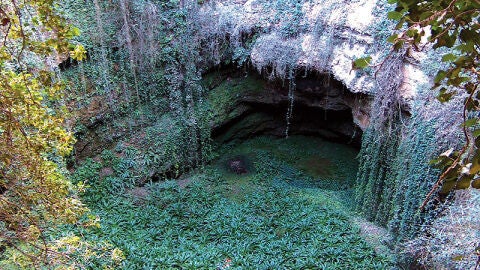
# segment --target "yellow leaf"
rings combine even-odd
[[[74,59],[80,61],[84,61],[82,60],[86,59],[86,51],[82,45],[76,45],[73,51],[70,52],[70,56]]]

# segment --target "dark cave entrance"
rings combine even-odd
[[[355,121],[354,116],[368,118],[370,99],[368,95],[351,93],[344,85],[328,73],[307,72],[301,69],[295,79],[296,87],[294,91],[293,113],[289,120],[289,136],[300,135],[319,137],[332,141],[360,148],[363,130],[356,124],[360,121]],[[243,108],[239,113],[233,113],[222,122],[212,127],[212,138],[220,143],[235,141],[240,141],[263,135],[272,135],[278,137],[286,137],[287,119],[287,112],[291,102],[288,97],[289,83],[281,80],[269,81],[251,70],[247,71],[224,67],[218,70],[208,72],[211,74],[217,72],[220,79],[209,89],[213,91],[224,84],[231,84],[230,89],[236,90],[235,85],[242,85],[242,80],[248,78],[259,83],[261,89],[236,93],[238,98],[230,104],[232,112],[238,108]]]

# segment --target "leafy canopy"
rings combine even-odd
[[[62,158],[71,151],[74,140],[72,134],[65,129],[63,117],[67,112],[61,101],[63,86],[61,82],[55,80],[55,76],[51,71],[51,65],[55,64],[56,58],[69,54],[79,60],[85,58],[85,51],[81,45],[73,46],[68,40],[78,34],[79,30],[70,26],[56,11],[57,3],[52,0],[2,0],[0,7],[0,184],[0,262],[4,248],[14,249],[26,259],[20,267],[34,266],[52,259],[53,253],[48,251],[45,233],[53,225],[65,222],[73,224],[86,209],[79,200],[73,196],[75,189],[61,171]]]

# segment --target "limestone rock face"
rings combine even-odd
[[[270,1],[256,0],[242,1],[224,0],[208,2],[201,7],[198,21],[205,30],[202,38],[208,46],[204,50],[213,57],[209,60],[210,67],[223,61],[249,61],[258,72],[271,79],[288,78],[292,69],[308,72],[329,73],[336,80],[342,83],[347,92],[373,97],[378,90],[375,74],[375,67],[364,70],[352,70],[352,63],[355,59],[368,55],[372,56],[373,63],[383,61],[391,46],[385,42],[394,26],[387,20],[386,15],[391,6],[380,0],[340,1],[327,0],[297,1]],[[325,109],[340,110],[350,107],[355,123],[364,130],[369,124],[370,99],[345,101],[344,93],[335,93],[336,89],[329,93],[330,101]],[[410,61],[405,63],[402,73],[404,82],[398,92],[403,109],[408,110],[415,98],[418,86],[427,83],[428,79],[420,69]],[[305,81],[296,86],[304,89],[303,93],[314,93],[321,96],[325,88]],[[227,45],[231,48],[230,53],[221,49]],[[300,96],[297,101],[301,102],[307,96]]]

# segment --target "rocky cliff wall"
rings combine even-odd
[[[204,67],[211,67],[227,61],[252,67],[269,79],[290,79],[293,69],[296,74],[313,72],[330,74],[333,79],[341,83],[343,88],[351,93],[360,93],[364,97],[373,97],[379,90],[374,67],[363,70],[352,70],[352,63],[355,59],[367,55],[372,56],[374,64],[382,61],[391,49],[385,41],[393,27],[391,22],[386,19],[386,14],[391,7],[383,1],[368,0],[362,1],[272,1],[251,0],[249,1],[210,1],[203,4],[195,20],[200,25],[202,60]],[[420,85],[429,82],[421,68],[405,60],[395,76],[401,77],[401,87],[395,91],[402,110],[409,111]],[[369,125],[371,98],[359,98],[342,102],[351,109],[354,121],[363,130]],[[322,91],[322,80],[311,84],[311,93],[315,95],[315,89]],[[379,78],[384,81],[395,81],[395,78]],[[387,58],[385,65],[390,64]]]

